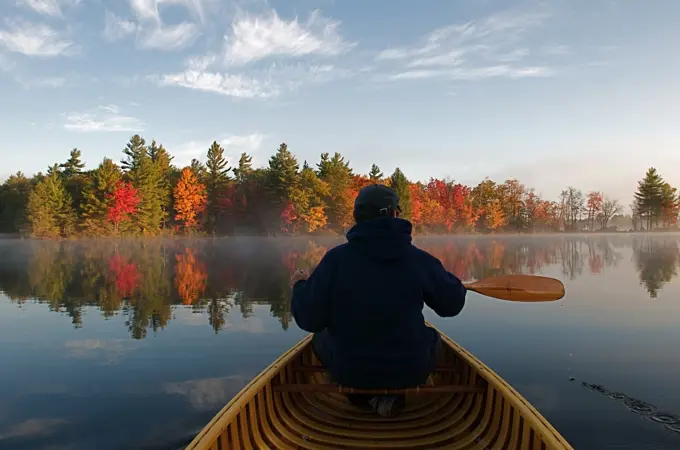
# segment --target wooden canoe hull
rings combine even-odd
[[[342,393],[330,392],[281,391],[282,386],[328,383],[327,374],[309,367],[320,365],[311,348],[311,335],[304,338],[253,379],[212,419],[188,446],[186,450],[315,449],[437,449],[574,450],[566,440],[514,389],[488,367],[445,335],[441,334],[443,344],[438,363],[441,368],[430,380],[435,387],[455,385],[473,392],[440,392],[408,394],[405,408],[395,418],[383,418],[350,404]]]

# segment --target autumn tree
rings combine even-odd
[[[602,213],[602,208],[604,199],[602,193],[596,191],[592,191],[588,193],[587,199],[586,206],[588,229],[593,232],[594,228],[594,224],[599,215]]]
[[[119,232],[119,224],[130,220],[132,216],[136,211],[140,200],[137,189],[128,182],[118,181],[113,191],[106,196],[109,201],[109,207],[106,219],[114,225],[114,232],[117,236]]]
[[[190,229],[197,225],[197,215],[204,210],[206,198],[205,186],[199,182],[190,167],[186,167],[182,170],[180,178],[174,190],[174,206],[176,213],[175,220],[183,222],[183,228]]]
[[[324,198],[325,202],[328,206],[327,211],[330,226],[339,230],[348,227],[352,222],[353,199],[356,195],[356,191],[353,184],[353,172],[348,163],[340,153],[336,152],[331,158],[328,153],[322,153],[319,163],[317,163],[317,171],[318,177],[328,185],[329,189],[327,194]]]
[[[677,193],[677,189],[672,187],[668,183],[664,183],[662,187],[661,206],[661,212],[660,210],[662,226],[665,228],[673,227],[677,225],[679,209],[680,209],[680,200]]]
[[[299,182],[291,189],[289,210],[292,206],[293,211],[286,211],[284,218],[292,224],[293,217],[301,220],[305,231],[310,233],[322,228],[327,224],[327,218],[325,210],[326,206],[324,199],[330,195],[330,188],[327,182],[321,180],[313,169],[305,164],[299,175]]]

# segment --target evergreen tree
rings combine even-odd
[[[64,163],[59,166],[63,169],[63,176],[66,178],[70,178],[82,174],[82,169],[86,166],[80,159],[81,155],[81,151],[76,148],[71,150],[69,159]]]
[[[199,159],[192,159],[190,164],[190,168],[194,174],[197,178],[199,182],[204,182],[207,176],[207,170],[204,164],[199,161]]]
[[[238,167],[233,169],[235,180],[237,184],[242,185],[246,182],[253,171],[252,164],[252,157],[245,152],[241,154],[239,161]]]
[[[86,166],[81,160],[81,151],[76,148],[70,151],[70,157],[66,162],[61,164],[60,167],[62,169],[61,174],[63,178],[65,187],[69,194],[72,200],[72,206],[78,216],[82,213],[83,194],[83,190],[87,182],[82,170]]]
[[[638,202],[641,217],[647,222],[647,230],[651,229],[653,223],[658,223],[661,213],[663,197],[663,188],[664,182],[662,178],[658,173],[655,168],[651,167],[646,173],[644,179],[638,182],[638,191],[634,194],[635,198]]]
[[[86,234],[95,236],[100,235],[109,235],[113,233],[114,229],[113,225],[107,220],[107,216],[111,200],[107,197],[114,192],[117,182],[123,177],[119,167],[110,159],[104,158],[101,164],[92,173],[88,183],[83,191],[82,223],[81,227]]]
[[[173,184],[173,168],[171,163],[173,158],[169,153],[161,144],[159,147],[154,139],[148,149],[148,154],[158,172],[159,179],[158,186],[162,212],[162,222],[164,226],[171,213],[173,200],[172,196]]]
[[[296,184],[299,165],[296,158],[288,149],[286,144],[282,143],[276,153],[269,159],[268,182],[268,188],[270,192],[274,197],[274,201],[280,203],[288,198],[290,191]]]
[[[224,156],[224,150],[215,140],[208,151],[206,166],[207,170],[206,179],[206,186],[208,203],[207,208],[207,220],[206,227],[209,232],[215,232],[218,221],[219,211],[219,201],[220,195],[223,195],[229,181],[228,173],[232,168],[227,166],[227,162]]]
[[[122,168],[125,171],[132,171],[138,168],[143,158],[148,156],[146,144],[145,140],[140,135],[133,135],[123,151],[126,156],[121,162]]]
[[[372,164],[369,174],[369,178],[371,181],[376,182],[380,181],[383,177],[384,176],[380,169],[376,164]]]
[[[402,217],[408,220],[411,214],[411,207],[409,183],[403,172],[397,167],[390,178],[390,185],[397,193],[399,197],[400,206],[402,210]]]
[[[75,213],[71,205],[71,199],[60,178],[58,171],[52,170],[50,174],[37,184],[28,197],[27,215],[32,235],[38,237],[65,237],[71,234],[74,230],[76,218]]]
[[[7,233],[11,233],[20,231],[24,229],[26,222],[26,207],[29,195],[32,189],[31,181],[20,171],[7,179],[0,188],[0,232]]]
[[[164,208],[168,201],[167,194],[164,190],[165,185],[163,173],[164,168],[156,163],[161,160],[161,148],[152,143],[151,148],[147,148],[145,140],[137,134],[130,139],[123,152],[127,157],[121,161],[122,167],[126,172],[125,176],[137,188],[140,198],[140,202],[133,220],[133,225],[142,235],[155,235],[159,233],[165,216],[167,212]],[[169,157],[167,162],[169,166]]]

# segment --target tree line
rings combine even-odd
[[[430,178],[427,183],[410,181],[399,167],[386,177],[375,163],[366,174],[356,173],[340,153],[322,153],[314,168],[304,161],[302,165],[283,142],[264,167],[253,168],[251,156],[243,152],[238,162],[230,167],[223,149],[215,140],[207,151],[205,163],[195,159],[186,167],[175,167],[170,153],[154,140],[149,145],[140,135],[133,135],[123,150],[123,158],[117,163],[107,157],[93,170],[85,170],[80,149],[73,149],[67,160],[29,178],[21,172],[12,175],[0,186],[0,232],[47,238],[82,236],[154,236],[172,234],[230,235],[235,234],[266,235],[334,234],[345,232],[352,224],[353,199],[361,188],[372,183],[388,184],[400,194],[403,217],[413,222],[415,233],[467,233],[608,230],[613,219],[622,217],[623,205],[597,191],[587,193],[570,186],[563,190],[556,201],[544,199],[514,178],[499,183],[487,178],[474,187],[448,180]],[[631,207],[630,221],[634,229],[676,228],[680,204],[677,190],[666,183],[653,167],[640,182]]]

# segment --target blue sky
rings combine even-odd
[[[89,168],[107,156],[119,160],[125,143],[135,132],[166,145],[179,166],[204,155],[212,139],[223,143],[234,159],[243,151],[252,153],[256,164],[264,164],[282,140],[301,159],[316,163],[321,152],[342,152],[357,171],[366,172],[375,161],[387,174],[399,165],[409,178],[447,177],[474,185],[486,176],[502,181],[513,176],[552,199],[569,183],[584,190],[599,189],[628,205],[637,181],[649,166],[656,166],[670,183],[680,186],[680,57],[680,2],[673,0],[642,1],[528,0],[517,1],[295,0],[4,0],[0,5],[0,177],[17,170],[32,174],[66,158],[71,147],[79,147]]]

